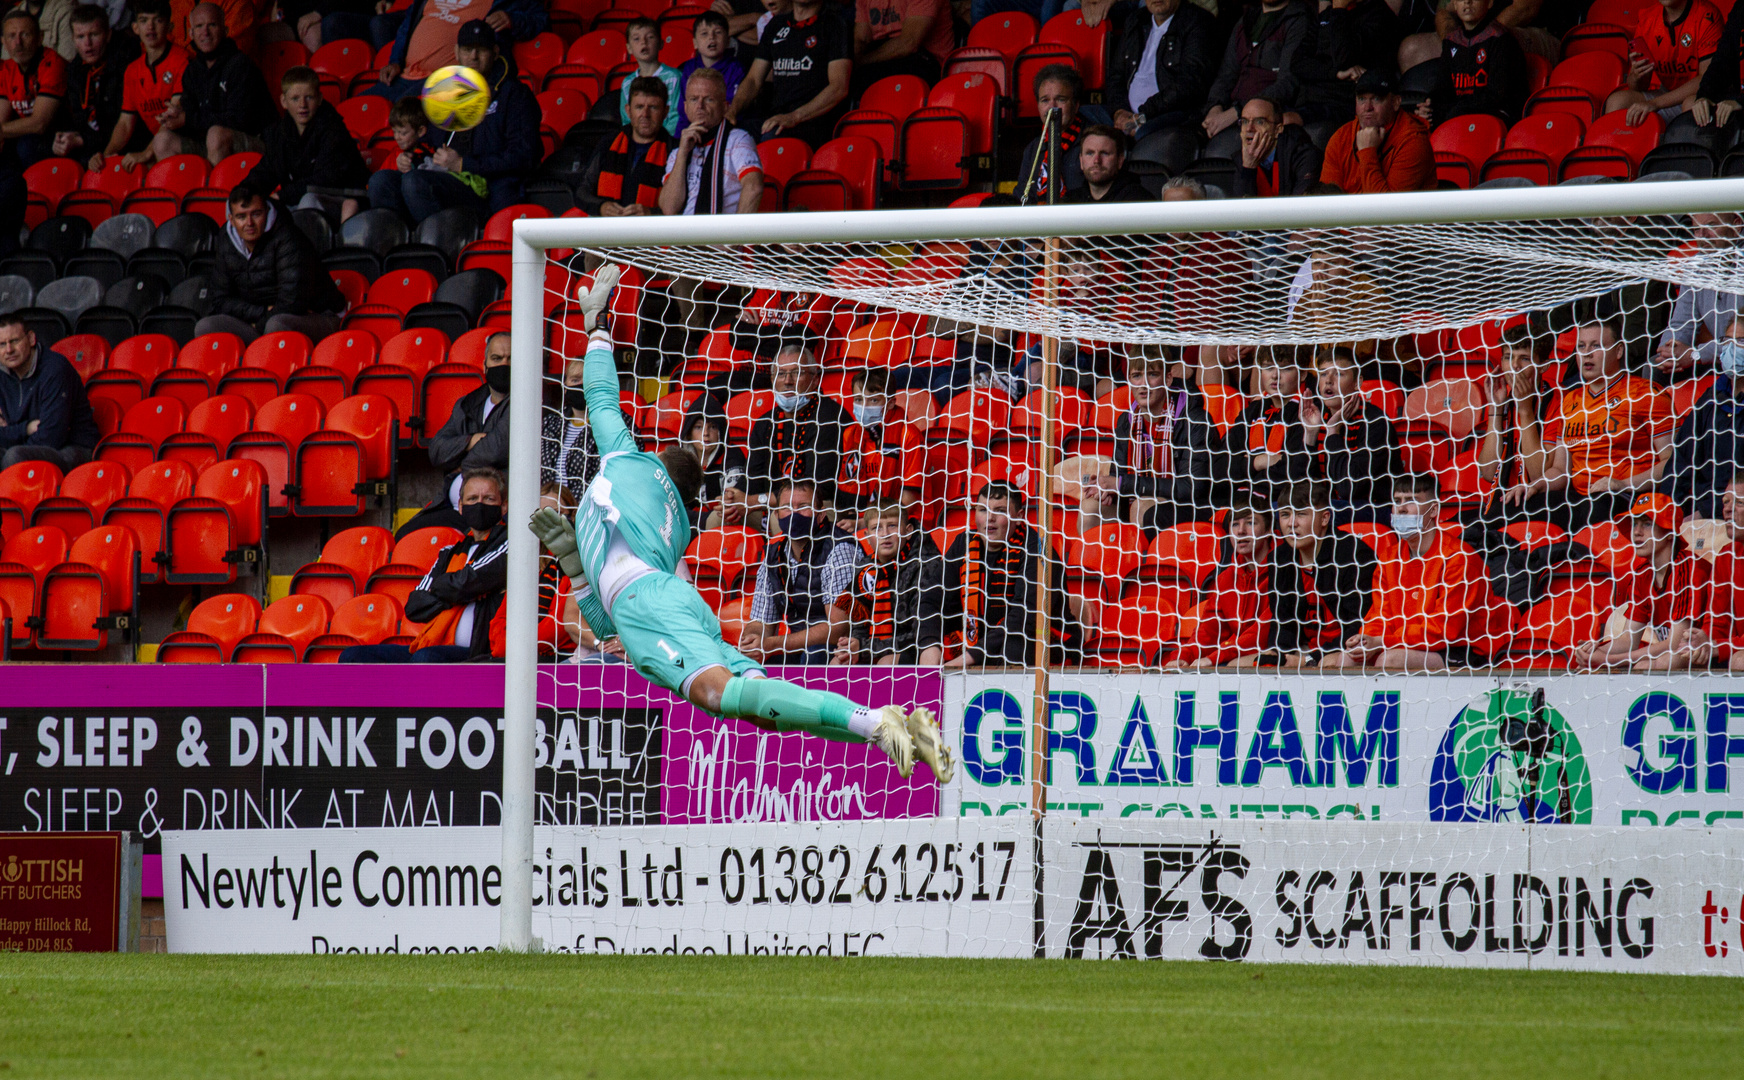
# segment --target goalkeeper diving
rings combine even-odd
[[[718,619],[695,589],[675,574],[690,538],[689,511],[699,498],[702,466],[689,451],[674,447],[657,454],[642,452],[620,413],[619,386],[610,330],[599,323],[621,270],[610,264],[597,271],[592,287],[579,301],[590,336],[584,362],[584,388],[592,430],[602,459],[598,474],[583,494],[573,527],[556,509],[539,509],[528,524],[568,577],[581,614],[600,640],[617,637],[629,662],[649,681],[679,695],[714,716],[746,720],[767,730],[802,731],[836,741],[874,743],[890,757],[902,777],[910,776],[916,757],[928,764],[940,784],[951,779],[954,761],[929,708],[864,707],[841,695],[768,678],[762,667],[722,640]]]

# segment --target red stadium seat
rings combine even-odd
[[[483,327],[469,331],[455,340],[447,354],[447,362],[467,365],[482,372],[488,341],[495,331]]]
[[[953,50],[946,59],[942,75],[947,78],[964,74],[981,74],[993,81],[1001,97],[1008,96],[1010,80],[1010,62],[1002,53],[993,48],[972,46],[965,46]]]
[[[396,543],[392,561],[372,572],[367,583],[366,592],[394,596],[403,605],[411,592],[427,573],[442,551],[463,539],[462,532],[451,528],[438,526],[416,530]]]
[[[183,461],[196,474],[222,458],[233,440],[251,428],[254,408],[247,399],[232,395],[215,395],[196,405],[189,413],[183,431],[167,438],[159,448],[160,459]]]
[[[206,216],[222,228],[228,223],[227,191],[212,187],[207,187],[191,192],[182,199],[181,212],[190,214],[197,213]]]
[[[726,406],[727,436],[729,443],[747,449],[751,427],[772,409],[774,404],[773,392],[768,390],[749,390],[737,394],[729,399]]]
[[[1440,125],[1431,133],[1431,145],[1435,152],[1438,179],[1452,182],[1461,189],[1474,186],[1483,163],[1501,149],[1507,133],[1505,124],[1498,118],[1487,115],[1471,115],[1457,118]]]
[[[178,399],[170,397],[146,398],[127,412],[118,431],[100,440],[94,452],[97,460],[114,462],[125,466],[130,474],[140,472],[157,459],[158,451],[165,439],[181,430],[185,419],[185,409]]]
[[[94,228],[116,214],[119,199],[104,191],[80,190],[67,194],[61,201],[57,217],[76,217],[85,220]]]
[[[222,378],[240,362],[242,346],[239,338],[229,333],[207,334],[194,339],[180,349],[173,365],[157,376],[152,383],[152,394],[176,397],[191,409],[211,395]]]
[[[296,475],[300,478],[290,506],[296,516],[352,516],[364,511],[364,497],[374,494],[380,505],[385,505],[396,486],[395,460],[397,419],[393,402],[375,394],[359,394],[342,400],[326,417],[321,431],[308,435],[297,449]]]
[[[239,641],[233,653],[232,663],[301,663],[305,648],[316,638],[327,631],[332,611],[324,600],[316,596],[286,596],[272,604],[261,615],[256,633],[248,635]]]
[[[974,155],[990,157],[996,150],[998,128],[998,90],[994,83],[984,75],[972,73],[943,78],[933,87],[928,97],[928,106],[952,108],[961,113],[968,119],[971,136],[970,146]],[[990,169],[993,163],[989,160],[977,168]]]
[[[180,213],[183,197],[165,189],[146,187],[131,193],[122,200],[117,212],[123,214],[137,214],[147,217],[154,226],[160,226]]]
[[[66,561],[50,570],[44,580],[40,608],[41,624],[33,636],[38,648],[90,651],[106,649],[110,630],[122,630],[131,641],[138,627],[138,571],[140,562],[137,538],[130,529],[119,524],[90,529],[72,544]]]
[[[113,502],[103,516],[102,525],[123,524],[132,529],[139,540],[142,555],[141,580],[148,583],[159,581],[169,561],[166,522],[173,504],[193,493],[195,474],[185,462],[171,460],[156,462],[132,479],[126,496]]]
[[[850,137],[871,139],[879,149],[880,155],[887,163],[886,178],[893,183],[895,178],[899,132],[899,121],[892,115],[878,110],[856,109],[845,114],[837,123],[834,133],[837,138],[846,138]]]
[[[580,64],[602,73],[607,72],[627,58],[627,44],[623,33],[617,29],[600,28],[583,35],[570,44],[565,54],[565,61],[572,64]]]
[[[209,187],[226,192],[244,179],[260,161],[261,155],[256,152],[244,152],[230,155],[214,166],[208,177]]]
[[[1628,64],[1625,59],[1612,52],[1600,50],[1583,53],[1564,59],[1551,70],[1546,87],[1576,87],[1587,93],[1594,103],[1596,109],[1602,109],[1609,95],[1623,85]]]
[[[196,154],[178,154],[157,163],[144,175],[143,187],[147,189],[160,189],[173,193],[178,200],[196,189],[206,186],[211,168],[204,156]]]
[[[1641,124],[1633,126],[1627,125],[1627,110],[1616,110],[1601,117],[1588,128],[1583,141],[1583,147],[1590,148],[1606,147],[1620,151],[1628,157],[1634,168],[1638,169],[1642,159],[1658,145],[1665,132],[1665,121],[1656,113],[1649,113]]]
[[[230,593],[208,598],[195,607],[189,616],[186,630],[167,635],[159,644],[156,657],[159,663],[227,663],[236,645],[243,637],[255,632],[261,612],[259,601],[251,595]]]
[[[77,536],[97,526],[112,503],[125,496],[130,474],[127,469],[114,463],[95,461],[75,467],[60,484],[59,494],[40,499],[29,521],[32,526],[55,526],[69,536]]]
[[[483,385],[482,367],[466,363],[450,362],[436,365],[425,375],[421,394],[422,412],[416,442],[420,446],[428,446],[430,440],[448,421],[458,400]]]
[[[595,100],[586,91],[575,87],[561,87],[543,91],[537,96],[543,123],[553,129],[561,140],[576,125],[586,120]]]
[[[1628,28],[1600,23],[1589,22],[1572,28],[1562,38],[1562,54],[1565,59],[1588,52],[1599,51],[1611,52],[1627,60],[1633,33],[1633,24]]]
[[[401,331],[405,316],[396,308],[383,304],[362,303],[349,308],[343,326],[345,330],[371,333],[380,340],[386,340]]]
[[[228,583],[235,580],[238,564],[251,562],[259,574],[265,555],[266,471],[257,461],[233,459],[218,462],[201,473],[193,496],[178,501],[168,513],[165,546],[170,557],[166,580],[172,584]]]
[[[757,145],[766,187],[772,186],[777,197],[765,197],[764,208],[780,204],[779,196],[791,178],[807,168],[811,151],[810,146],[800,139],[788,137],[779,137],[766,140]]]
[[[336,663],[344,649],[356,645],[376,645],[397,634],[403,621],[403,611],[400,602],[392,596],[367,594],[354,597],[337,606],[331,619],[328,632],[316,638],[308,645],[303,658],[305,663]]]
[[[1511,128],[1501,151],[1487,159],[1479,176],[1485,180],[1498,176],[1524,176],[1535,183],[1546,184],[1553,182],[1563,158],[1580,144],[1585,132],[1585,124],[1569,113],[1549,112],[1525,118]]]
[[[289,514],[291,490],[298,482],[295,470],[297,448],[307,436],[320,428],[323,410],[319,401],[306,395],[286,394],[271,399],[257,411],[252,429],[233,440],[226,453],[227,458],[240,458],[260,462],[267,476],[269,514],[275,517]]]
[[[693,577],[693,584],[713,610],[719,611],[726,601],[737,599],[754,580],[756,569],[762,562],[766,540],[762,535],[748,528],[729,526],[697,532],[684,556]]]
[[[927,104],[928,84],[916,76],[898,75],[883,78],[874,83],[862,93],[858,106],[858,110],[869,110],[886,113],[899,125],[908,115]]]
[[[384,98],[372,95],[364,95],[340,101],[336,108],[347,130],[357,142],[366,143],[378,133],[388,128],[388,120],[391,104]]]
[[[308,50],[299,40],[273,42],[261,45],[257,51],[257,60],[269,88],[276,88],[280,86],[284,74],[292,67],[307,66],[311,58]]]
[[[605,79],[603,73],[587,66],[565,62],[550,69],[544,77],[541,89],[548,91],[558,89],[575,89],[587,94],[590,100],[597,102],[605,92]]]
[[[1050,19],[1040,29],[1037,36],[1037,44],[1058,44],[1070,47],[1077,58],[1077,69],[1084,80],[1086,89],[1092,93],[1090,102],[1100,103],[1100,91],[1104,83],[1106,41],[1112,24],[1106,18],[1093,27],[1086,26],[1080,11],[1066,11]],[[1020,82],[1019,87],[1028,85]],[[1027,96],[1020,92],[1019,97]]]
[[[40,198],[46,211],[44,218],[54,216],[61,198],[72,191],[78,189],[83,178],[84,170],[77,162],[67,158],[50,157],[36,162],[27,168],[24,173],[25,186],[33,200]]]
[[[954,108],[925,107],[912,114],[902,123],[899,152],[903,168],[897,185],[904,190],[950,190],[969,185],[974,159],[972,137],[969,120]]]
[[[548,31],[539,34],[531,39],[517,42],[512,51],[516,67],[530,79],[535,88],[541,83],[546,73],[564,60],[565,46],[561,37]]]
[[[991,48],[1001,53],[1009,66],[1015,63],[1018,52],[1023,48],[1036,42],[1039,26],[1035,17],[1023,12],[1009,11],[983,17],[971,27],[965,40],[966,46]]]
[[[482,232],[482,239],[512,241],[513,222],[524,218],[548,218],[553,215],[546,207],[536,204],[524,203],[506,207],[491,215]]]
[[[828,170],[807,169],[788,179],[783,192],[782,207],[783,211],[843,211],[855,209],[853,193],[846,179],[839,174]]]
[[[62,480],[62,473],[58,467],[48,462],[27,462],[19,463],[0,472],[0,533],[7,537],[14,535],[30,520],[39,502],[58,493]]]
[[[50,348],[64,357],[72,364],[83,382],[89,382],[91,376],[107,364],[110,347],[107,339],[95,334],[74,334],[59,340]]]
[[[308,61],[308,65],[319,74],[330,76],[347,86],[354,76],[373,67],[373,52],[368,43],[353,38],[328,42],[315,51]]]
[[[873,139],[848,137],[834,139],[824,144],[812,156],[811,169],[832,171],[845,181],[851,196],[850,209],[874,209],[878,207],[883,166],[881,149]]]
[[[9,536],[0,555],[0,601],[10,616],[12,625],[10,648],[22,648],[31,645],[39,611],[43,584],[50,570],[65,561],[70,543],[62,531],[55,527],[26,528]]]
[[[117,203],[128,194],[143,186],[144,166],[123,167],[123,158],[118,154],[106,158],[101,169],[86,172],[81,180],[80,190],[103,192]]]
[[[362,526],[340,532],[324,546],[319,560],[301,567],[292,577],[290,594],[322,596],[334,608],[363,593],[370,576],[387,563],[393,542],[386,530],[376,526]]]
[[[372,283],[365,301],[371,304],[382,304],[395,309],[403,315],[415,305],[429,302],[434,295],[437,283],[430,271],[415,268],[395,271],[384,275]]]
[[[462,249],[456,270],[462,272],[472,269],[491,269],[506,281],[512,280],[512,260],[509,240],[486,240],[480,239]]]

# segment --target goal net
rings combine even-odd
[[[571,512],[600,465],[581,388],[587,333],[579,300],[604,262],[626,268],[609,310],[622,413],[644,449],[690,448],[705,477],[683,570],[733,645],[776,676],[873,705],[933,708],[958,759],[942,786],[922,764],[905,780],[876,748],[716,719],[650,683],[578,618],[561,575],[530,535],[511,534],[504,794],[504,946],[604,951],[1167,957],[1730,971],[1740,948],[1739,803],[1728,780],[1744,742],[1726,675],[1731,653],[1731,463],[1717,460],[1704,399],[1744,349],[1726,345],[1744,288],[1744,181],[1721,181],[1416,195],[777,216],[521,221],[515,235],[512,520],[543,503]]]

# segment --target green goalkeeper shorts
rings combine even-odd
[[[637,579],[618,596],[610,612],[629,661],[645,679],[682,696],[690,680],[711,666],[726,666],[734,676],[763,669],[723,640],[718,619],[692,585],[669,573],[654,572]]]

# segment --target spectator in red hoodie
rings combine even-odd
[[[1713,654],[1713,643],[1698,623],[1709,608],[1711,578],[1708,563],[1689,549],[1679,536],[1684,514],[1666,494],[1650,493],[1641,495],[1626,514],[1636,554],[1648,562],[1636,584],[1633,598],[1622,606],[1627,621],[1623,632],[1616,637],[1583,643],[1572,650],[1575,667],[1624,667],[1637,672],[1706,668]]]
[[[1319,181],[1335,185],[1347,193],[1369,193],[1432,190],[1436,187],[1436,167],[1427,124],[1412,113],[1402,111],[1396,75],[1371,68],[1357,80],[1355,95],[1356,118],[1340,127],[1326,144]]]
[[[1271,608],[1272,538],[1271,512],[1256,501],[1233,509],[1228,517],[1228,537],[1219,565],[1201,589],[1201,601],[1191,616],[1182,619],[1180,647],[1164,666],[1166,670],[1206,669],[1244,661],[1251,664],[1260,652],[1273,621]]]

